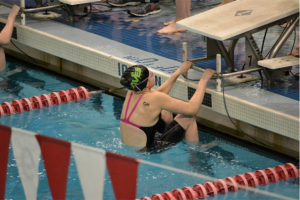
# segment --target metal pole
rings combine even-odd
[[[183,42],[183,62],[187,61],[187,43],[185,42]],[[186,73],[185,71],[184,76],[187,77],[187,72]]]
[[[30,12],[39,11],[55,8],[64,6],[61,4],[57,4],[59,5],[55,5],[43,7],[29,9],[25,9],[22,11],[26,12]]]
[[[231,41],[229,46],[228,49],[229,55],[231,60],[234,61],[234,53],[235,47],[239,39],[240,38],[236,39],[235,39]]]
[[[23,0],[21,0],[20,5],[22,13],[23,12],[32,12],[45,10],[55,8],[64,6],[62,5],[64,4],[59,4],[50,6],[35,8],[29,9],[25,9],[25,1]],[[0,5],[2,5],[6,7],[10,8],[14,7],[11,5],[6,3],[0,2]]]
[[[243,74],[253,72],[262,70],[262,68],[254,68],[246,70],[235,72],[234,72],[226,74],[214,74],[214,77],[227,77]],[[193,69],[200,72],[204,72],[205,70],[200,68],[194,67],[191,68]]]
[[[25,0],[20,0],[20,6],[23,10],[25,7]]]
[[[275,58],[278,52],[282,46],[286,41],[292,33],[293,31],[299,23],[299,16],[288,28],[288,29],[281,38],[274,46],[274,47],[269,56],[269,58]]]
[[[0,2],[0,5],[2,5],[6,7],[10,8],[14,7],[11,5],[6,3]]]
[[[234,64],[233,59],[232,61],[224,45],[221,41],[214,40],[218,46],[228,66],[228,72],[233,72],[234,70]]]
[[[216,56],[216,70],[217,74],[221,74],[221,56],[222,55],[218,54]],[[221,92],[221,79],[219,76],[216,81],[217,83],[217,84],[216,88],[217,92]]]
[[[263,57],[259,48],[256,42],[251,34],[247,34],[245,37],[249,44],[251,49],[257,60],[263,60]]]
[[[222,74],[222,77],[227,77],[243,74],[253,72],[262,70],[262,68],[253,68],[251,69],[246,70],[230,73],[226,74]]]

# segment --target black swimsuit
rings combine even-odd
[[[159,119],[156,124],[150,127],[140,127],[140,129],[144,131],[147,137],[147,142],[146,146],[149,147],[153,144],[155,137],[155,136],[157,132],[159,133],[163,133],[163,132],[165,128],[166,123],[161,119],[161,113],[159,116]]]

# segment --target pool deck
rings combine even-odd
[[[20,25],[21,17],[17,18],[16,24],[17,38],[13,40],[21,49],[41,63],[47,63],[47,68],[83,81],[97,85],[104,82],[112,87],[121,87],[118,81],[124,70],[129,66],[139,63],[151,68],[155,75],[156,87],[162,84],[180,65],[182,61],[182,42],[188,42],[188,59],[206,56],[206,43],[201,40],[201,36],[193,33],[187,32],[171,35],[160,35],[155,32],[163,27],[162,23],[173,19],[175,15],[174,5],[162,4],[162,13],[142,18],[131,17],[122,9],[116,9],[100,4],[96,4],[91,14],[72,23],[68,21],[65,12],[61,11],[62,17],[54,20],[39,20],[31,17],[30,14],[26,14],[26,26]],[[299,81],[290,75],[276,80],[276,85],[270,88],[266,87],[261,89],[259,80],[248,83],[234,84],[228,81],[224,81],[226,106],[230,115],[240,129],[273,149],[294,157],[298,157],[299,149]],[[198,122],[250,141],[247,137],[239,132],[231,123],[227,115],[224,104],[223,93],[216,91],[216,80],[211,80],[208,84],[204,101],[198,115]],[[198,81],[190,81],[180,77],[169,95],[187,102],[197,87]],[[282,30],[278,25],[269,29],[264,51],[268,51],[274,43]],[[243,54],[244,50],[244,41],[240,40],[237,45],[235,55],[235,65],[239,70],[244,62]],[[209,9],[215,6],[209,6],[204,2],[192,2],[192,15]],[[277,56],[283,55],[291,49],[294,37],[291,36]],[[10,9],[0,6],[0,22],[5,23]],[[202,73],[191,69],[188,73],[188,78],[200,80]],[[19,51],[9,44],[6,48],[8,54],[20,56]],[[215,60],[201,62],[202,67],[215,69]],[[253,36],[260,45],[264,32],[259,32]],[[299,73],[299,66],[293,66],[292,70],[294,74]],[[223,72],[226,68],[226,63],[222,61]],[[259,78],[258,73],[253,73],[252,76]]]

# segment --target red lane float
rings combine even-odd
[[[14,112],[13,108],[10,103],[6,102],[5,102],[1,104],[1,106],[3,110],[5,115],[9,115],[14,114]]]
[[[253,173],[256,177],[258,181],[258,184],[261,186],[268,184],[269,184],[268,178],[266,173],[262,170],[258,170]]]
[[[155,194],[151,196],[151,200],[164,200],[164,199],[161,194]]]
[[[244,175],[237,175],[232,178],[238,183],[238,184],[243,186],[248,187],[248,183],[246,177],[245,179]],[[239,188],[239,190],[243,190],[243,188]]]
[[[268,168],[264,169],[264,170],[268,178],[269,183],[274,183],[279,181],[279,177],[275,170],[272,168]]]
[[[284,166],[288,173],[289,177],[290,178],[294,178],[299,176],[299,171],[293,164],[289,163],[285,164]]]
[[[33,110],[32,104],[29,99],[25,98],[21,99],[20,102],[21,102],[23,106],[23,110],[25,111],[29,111]]]
[[[43,105],[41,100],[38,96],[34,96],[30,98],[30,100],[34,109],[39,109],[43,108]]]
[[[195,191],[190,187],[186,187],[182,188],[182,190],[187,198],[187,199],[191,200],[195,200],[198,199],[198,195],[196,191]]]
[[[180,189],[176,189],[172,191],[172,195],[178,200],[187,200],[185,193]]]
[[[63,91],[59,91],[58,94],[60,96],[62,103],[67,103],[71,102],[69,95],[66,91],[62,90]]]
[[[217,180],[213,182],[215,183],[213,183],[216,188],[217,188],[218,194],[224,194],[228,193],[228,187],[225,182],[224,180],[220,179]]]
[[[279,166],[274,167],[274,169],[279,176],[279,180],[283,181],[289,178],[287,170],[281,165],[277,165]]]
[[[254,174],[250,172],[246,173],[244,175],[247,180],[249,186],[252,187],[257,187],[259,185],[258,182],[258,181]]]
[[[229,177],[222,179],[215,180],[214,182],[206,182],[202,184],[197,184],[192,187],[185,187],[181,189],[176,189],[172,191],[172,193],[168,191],[161,194],[155,194],[150,197],[143,197],[138,200],[190,200],[203,199],[209,197],[215,196],[218,194],[225,194],[229,192],[234,192],[239,190],[243,190],[243,188],[239,188],[237,184],[247,187],[255,187],[277,182],[280,180],[285,180],[298,177],[300,173],[298,169],[292,163],[288,163],[284,165],[279,165],[273,168],[267,168],[263,170],[258,170],[253,173],[249,172],[242,175],[237,175],[233,177]]]
[[[238,191],[238,188],[237,183],[232,177],[228,177],[224,179],[225,181],[232,184],[233,185],[227,185],[228,189],[229,192],[233,192]]]
[[[80,100],[80,98],[79,94],[77,90],[73,88],[72,88],[67,91],[71,100],[71,101],[75,101]]]
[[[43,107],[51,107],[52,105],[52,104],[51,100],[49,96],[45,94],[41,94],[43,95],[40,95],[40,98],[42,102]]]
[[[171,192],[167,191],[165,193],[164,191],[161,195],[164,199],[165,200],[177,200],[172,194]]]
[[[54,105],[58,105],[62,103],[61,98],[57,92],[53,92],[49,94],[50,100],[51,98],[51,103]]]
[[[84,99],[90,98],[91,95],[86,88],[85,88],[81,86],[77,88],[72,88],[66,91],[62,90],[58,92],[53,92],[49,94],[43,94],[39,96],[34,96],[29,99],[28,98],[24,98],[20,100],[15,100],[10,103],[9,102],[5,102],[1,104],[0,105],[0,117],[6,115],[10,115],[16,113],[20,113],[30,111],[34,109],[41,109],[45,107],[50,107],[53,105],[58,105],[64,103],[68,103],[72,101],[76,101]]]
[[[0,106],[0,117],[5,115],[3,108]]]
[[[77,88],[77,90],[81,99],[85,99],[90,98],[91,95],[90,94],[87,90],[87,89],[81,86]]]
[[[206,188],[207,193],[209,197],[216,196],[217,194],[217,189],[212,182],[206,182],[202,185]]]
[[[11,102],[11,104],[13,108],[15,113],[19,113],[24,112],[23,106],[21,102],[17,100],[15,100]]]
[[[197,193],[199,198],[202,199],[207,198],[208,196],[207,192],[205,188],[202,184],[197,184],[195,185],[194,185],[192,189]]]

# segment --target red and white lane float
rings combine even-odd
[[[10,115],[16,113],[28,112],[34,109],[41,109],[45,107],[50,107],[54,105],[57,105],[71,102],[72,101],[76,101],[90,98],[91,94],[95,94],[103,92],[101,90],[97,91],[89,92],[85,87],[81,86],[77,88],[72,88],[66,91],[63,90],[58,92],[53,92],[49,94],[43,94],[39,96],[34,96],[29,99],[28,98],[24,98],[20,100],[15,100],[9,103],[10,102],[5,102],[1,104],[0,105],[0,117],[6,115]]]
[[[206,182],[202,184],[197,184],[192,187],[185,187],[181,189],[176,189],[171,192],[167,191],[160,194],[155,194],[150,197],[143,197],[135,200],[190,200],[203,199],[209,197],[215,196],[218,194],[225,194],[229,192],[235,192],[243,189],[238,187],[238,184],[248,187],[256,187],[289,179],[295,178],[299,176],[299,171],[292,163],[288,163],[284,165],[279,165],[273,168],[267,168],[263,170],[258,170],[254,172],[249,172],[242,175],[237,175],[233,177],[229,177],[222,179],[215,180],[214,182]]]

